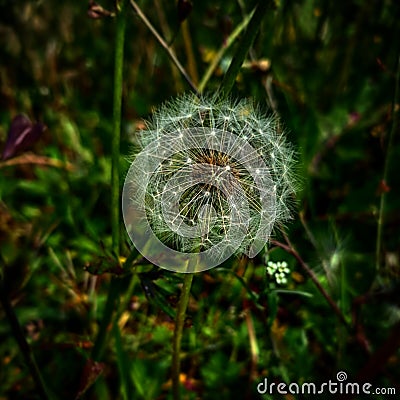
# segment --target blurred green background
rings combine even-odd
[[[340,370],[348,372],[348,382],[369,382],[375,387],[393,387],[400,394],[400,266],[399,127],[392,111],[399,111],[400,99],[395,100],[397,62],[400,52],[400,3],[395,0],[348,1],[280,0],[267,14],[234,86],[233,97],[249,97],[280,115],[299,154],[302,187],[293,220],[285,230],[291,242],[345,318],[347,325],[339,319],[298,260],[282,248],[271,246],[270,251],[252,260],[233,259],[221,267],[195,276],[184,335],[181,374],[185,399],[308,398],[304,395],[258,395],[257,382],[328,382]],[[110,275],[117,270],[118,260],[111,252],[110,191],[114,39],[115,21],[112,17],[88,18],[88,1],[0,1],[0,145],[3,150],[13,116],[22,113],[47,125],[47,130],[30,151],[30,161],[22,155],[0,163],[0,249],[5,287],[46,381],[59,399],[171,399],[170,363],[173,320],[182,277],[144,264],[134,268],[123,290],[102,363],[90,362],[90,353],[102,314]],[[199,83],[218,52],[226,45],[233,31],[253,9],[254,1],[193,0],[193,7],[184,22],[178,21],[183,2],[148,0],[137,2],[167,42],[173,40],[173,49],[195,84]],[[133,11],[129,10],[125,49],[121,170],[126,172],[131,157],[134,132],[161,102],[190,89],[161,47]],[[0,308],[0,399],[35,399],[35,389],[2,310]],[[206,86],[206,91],[216,91],[236,49],[237,40],[226,50]],[[287,285],[279,285],[266,273],[266,261],[286,261],[291,270]],[[376,269],[377,224],[382,193],[386,195],[381,251]],[[113,12],[115,2],[103,0],[102,7]],[[123,257],[129,256],[129,242],[125,233]],[[388,153],[390,157],[386,179],[382,181]],[[276,231],[275,239],[285,244],[284,236]],[[388,140],[391,130],[394,138],[388,152]]]

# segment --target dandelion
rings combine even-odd
[[[214,96],[198,98],[192,95],[184,95],[161,106],[137,137],[140,150],[130,168],[126,178],[123,193],[123,214],[128,233],[137,249],[151,262],[164,268],[179,272],[197,272],[217,266],[234,254],[244,253],[252,258],[260,252],[268,240],[274,225],[290,218],[290,204],[297,185],[293,172],[295,155],[293,149],[286,141],[277,117],[273,115],[265,115],[248,100],[235,101]]]

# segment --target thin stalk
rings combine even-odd
[[[115,254],[119,256],[120,244],[120,194],[119,179],[120,173],[119,169],[120,151],[121,123],[122,94],[123,90],[123,74],[124,52],[124,47],[126,24],[126,8],[125,6],[126,0],[122,0],[120,4],[121,8],[117,16],[116,23],[115,53],[114,60],[114,84],[113,107],[113,131],[111,147],[112,153],[112,166],[111,189],[111,217],[112,239],[112,248]]]
[[[113,314],[115,310],[118,306],[120,293],[120,284],[123,279],[114,277],[111,280],[107,295],[107,299],[100,324],[98,333],[91,354],[91,359],[96,361],[100,360],[103,354],[108,334],[108,330],[110,326]]]
[[[194,54],[192,41],[188,23],[187,19],[181,23],[181,29],[184,43],[187,60],[187,68],[194,84],[197,85],[198,83],[198,74],[195,56]]]
[[[251,47],[260,28],[261,23],[269,8],[274,8],[275,4],[273,0],[259,0],[257,7],[249,23],[246,31],[239,43],[237,47],[237,50],[228,69],[220,86],[220,91],[226,94],[230,92],[234,84],[236,78],[248,52]]]
[[[348,328],[350,328],[349,324],[340,309],[320,283],[317,277],[314,272],[305,262],[293,246],[287,237],[285,237],[287,244],[274,240],[269,241],[276,246],[281,248],[288,253],[293,255],[299,263],[303,269],[311,279],[317,288],[323,296],[327,301],[341,322]]]
[[[121,117],[122,99],[123,77],[124,46],[126,22],[126,0],[120,1],[120,9],[117,15],[116,20],[115,52],[114,57],[114,84],[113,107],[113,119],[112,154],[111,193],[111,217],[112,239],[112,250],[118,257],[120,249],[120,196],[119,177],[120,173],[119,169],[120,149]],[[107,329],[110,324],[114,310],[118,300],[120,287],[120,278],[113,277],[110,283],[104,312],[97,337],[92,352],[92,359],[96,360],[100,359],[104,348],[107,336]]]
[[[259,355],[260,353],[257,338],[256,332],[252,316],[250,309],[245,309],[245,318],[248,332],[249,336],[249,340],[251,352],[251,364],[249,377],[253,380],[257,377],[257,368],[259,360]]]
[[[156,11],[159,24],[160,24],[161,32],[163,32],[164,37],[173,37],[171,28],[170,27],[164,11],[164,5],[161,0],[154,0],[155,11]],[[179,93],[183,91],[183,83],[181,78],[180,73],[173,63],[170,63],[171,72],[172,74],[175,88],[175,92]],[[173,40],[169,40],[169,46],[173,49]],[[178,27],[177,33],[179,29]]]
[[[193,273],[186,273],[184,277],[183,285],[180,296],[178,306],[176,317],[174,333],[173,338],[172,361],[172,374],[173,396],[174,400],[180,400],[181,396],[180,389],[180,361],[181,345],[183,329],[186,313],[190,295],[190,292],[194,275]]]
[[[24,358],[25,363],[28,368],[37,388],[37,391],[41,399],[48,400],[54,399],[53,398],[46,387],[44,380],[37,365],[31,348],[26,340],[21,326],[8,297],[2,282],[0,282],[0,300],[12,330],[15,339]]]
[[[226,42],[220,49],[213,59],[204,75],[203,76],[201,81],[198,87],[199,92],[203,91],[211,76],[213,72],[214,72],[227,49],[232,45],[239,35],[247,26],[254,13],[255,10],[252,10],[234,30],[227,39]]]
[[[186,80],[190,86],[193,91],[198,95],[198,90],[196,86],[193,82],[184,68],[177,58],[174,52],[153,26],[136,2],[134,0],[130,0],[130,4],[137,14],[138,16],[150,31],[159,43],[165,50],[172,61]]]
[[[395,88],[392,107],[392,124],[388,140],[387,149],[382,180],[382,187],[386,187],[393,146],[394,136],[399,124],[399,119],[400,107],[399,103],[400,99],[400,53],[397,60]],[[380,267],[380,260],[382,244],[382,239],[384,220],[384,214],[386,203],[386,190],[383,189],[381,194],[378,218],[377,230],[376,253],[376,270],[379,271]]]

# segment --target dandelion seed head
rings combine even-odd
[[[268,240],[274,225],[290,218],[290,201],[296,188],[296,180],[292,171],[295,161],[294,151],[286,141],[279,127],[279,120],[273,115],[265,115],[248,100],[223,99],[216,96],[205,96],[200,98],[190,95],[184,95],[162,105],[146,124],[146,129],[138,132],[137,136],[140,149],[126,177],[123,196],[124,221],[131,239],[140,252],[152,262],[162,267],[179,272],[198,272],[218,265],[234,254],[244,253],[253,258],[260,251]],[[286,268],[281,266],[276,279],[285,280]]]

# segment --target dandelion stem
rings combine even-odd
[[[237,46],[237,50],[228,69],[220,86],[220,91],[226,94],[230,92],[234,84],[236,78],[244,61],[247,54],[253,43],[261,25],[261,23],[269,8],[274,8],[275,4],[273,0],[259,0],[257,7],[249,23],[245,33]]]
[[[187,307],[189,302],[190,292],[194,275],[193,273],[186,273],[184,277],[183,285],[180,296],[178,306],[176,317],[174,333],[173,339],[172,366],[172,373],[173,395],[174,400],[180,400],[180,357],[182,336]]]
[[[382,180],[382,186],[387,186],[387,180],[393,146],[393,142],[395,133],[399,125],[400,103],[399,105],[400,89],[400,53],[397,60],[395,88],[392,107],[392,124],[388,140],[387,149]],[[382,243],[382,239],[384,219],[384,214],[386,202],[386,191],[382,190],[379,209],[377,229],[376,252],[376,271],[379,271],[380,267],[380,263]]]
[[[113,108],[113,119],[112,154],[111,193],[111,217],[112,239],[112,247],[114,254],[118,256],[120,251],[120,198],[119,175],[121,120],[123,77],[124,45],[126,22],[126,0],[120,1],[120,9],[117,16],[116,21],[115,52],[114,57],[114,85]],[[113,277],[110,283],[104,312],[97,337],[91,355],[93,360],[98,360],[102,355],[107,336],[107,329],[110,324],[120,292],[120,278]]]

